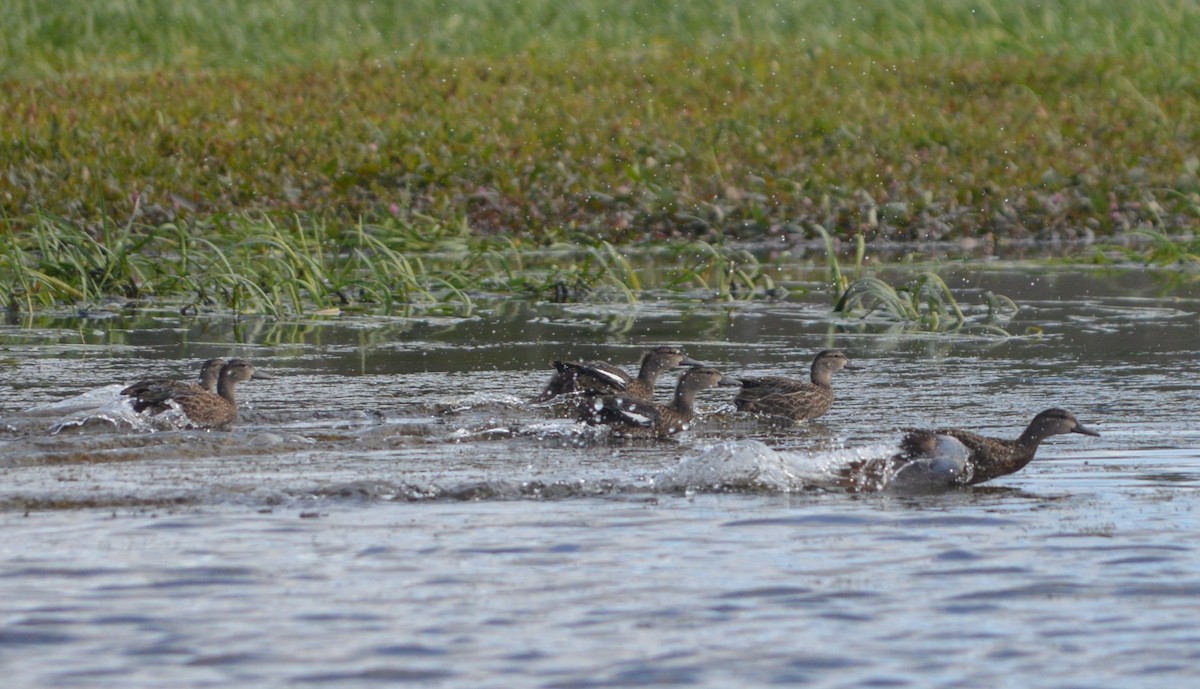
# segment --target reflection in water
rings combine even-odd
[[[416,682],[463,686],[767,685],[860,686],[1143,686],[1149,676],[1176,683],[1192,675],[1195,636],[1200,423],[1195,417],[1199,299],[1185,288],[1163,297],[1155,280],[1139,273],[979,271],[951,275],[952,288],[1004,292],[1022,305],[1009,338],[892,332],[873,322],[832,321],[821,298],[727,304],[662,300],[628,306],[479,301],[475,314],[276,322],[121,310],[102,318],[36,317],[25,327],[0,329],[0,462],[4,555],[0,562],[0,655],[13,686],[62,686],[120,674],[122,686]],[[703,421],[671,441],[623,441],[569,420],[569,409],[524,404],[544,384],[553,358],[604,359],[631,365],[651,343],[681,345],[694,357],[731,373],[804,377],[816,350],[840,347],[867,370],[838,380],[838,400],[820,423],[795,423],[733,412],[729,390],[707,390],[697,400]],[[904,427],[962,426],[996,437],[1014,437],[1034,413],[1051,405],[1071,409],[1103,437],[1055,437],[1022,472],[983,486],[946,492],[906,490],[854,495],[828,486],[846,462],[891,455]],[[240,391],[241,421],[229,432],[151,425],[118,406],[120,386],[148,375],[192,380],[200,361],[213,356],[242,356],[278,376]],[[124,422],[86,422],[107,414]]]

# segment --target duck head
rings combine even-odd
[[[1071,433],[1078,433],[1091,436],[1099,436],[1099,433],[1082,425],[1073,414],[1065,410],[1057,408],[1050,408],[1036,415],[1030,424],[1028,432],[1035,432],[1040,437]]]
[[[648,351],[642,356],[641,364],[644,368],[649,363],[655,370],[665,370],[681,366],[695,367],[704,365],[703,363],[691,358],[680,348],[671,346],[661,346]]]
[[[252,379],[273,379],[273,376],[257,370],[251,363],[244,359],[236,358],[227,361],[221,369],[221,379],[226,382],[242,382]]]

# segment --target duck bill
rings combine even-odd
[[[704,367],[709,366],[705,363],[685,356],[680,362],[678,366],[697,367]]]
[[[1072,432],[1092,436],[1099,437],[1101,434],[1082,425],[1077,423],[1075,427],[1072,430]]]
[[[865,367],[858,365],[848,363],[843,366],[843,370],[852,371],[860,371],[865,370]]]
[[[251,374],[251,379],[260,380],[270,380],[275,378],[275,376],[256,370]]]
[[[731,376],[723,375],[721,379],[717,384],[718,386],[739,387],[742,385],[742,381],[739,379]]]

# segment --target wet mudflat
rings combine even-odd
[[[318,320],[294,324],[179,317],[167,311],[50,318],[0,330],[0,356],[8,385],[0,389],[0,592],[0,659],[13,686],[394,685],[533,687],[791,685],[818,686],[1151,686],[1195,678],[1200,606],[1200,423],[1195,414],[1200,367],[1200,289],[1142,272],[992,270],[952,275],[951,287],[993,289],[1023,306],[1007,328],[1015,337],[927,335],[832,319],[820,295],[734,305],[675,299],[627,305],[485,304],[472,316]],[[646,345],[672,343],[729,373],[803,375],[815,351],[839,346],[866,370],[834,377],[839,400],[817,423],[789,424],[731,413],[726,389],[701,394],[702,422],[671,442],[619,442],[523,400],[541,389],[553,358],[603,358],[631,365]],[[1103,436],[1054,436],[1024,471],[969,490],[851,495],[824,486],[830,472],[850,459],[887,455],[905,426],[956,426],[1014,438],[1035,413],[1051,405],[1068,409]],[[116,399],[115,385],[148,375],[193,376],[200,359],[241,355],[279,377],[241,386],[242,421],[230,432],[199,431],[131,417]]]

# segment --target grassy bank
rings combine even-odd
[[[410,247],[409,238],[452,234],[482,253],[498,238],[521,246],[681,237],[715,241],[813,234],[816,224],[843,238],[862,234],[869,240],[1075,238],[1149,228],[1172,236],[1195,231],[1200,222],[1200,9],[1192,2],[1091,0],[975,4],[937,0],[878,3],[637,3],[621,12],[603,2],[367,2],[82,0],[58,3],[14,2],[0,8],[0,123],[0,204],[10,255],[0,266],[47,259],[36,236],[72,229],[101,243],[106,226],[137,234],[183,232],[231,253],[244,234],[295,225],[324,232],[330,257],[352,254],[351,229],[364,222],[384,245]]]

